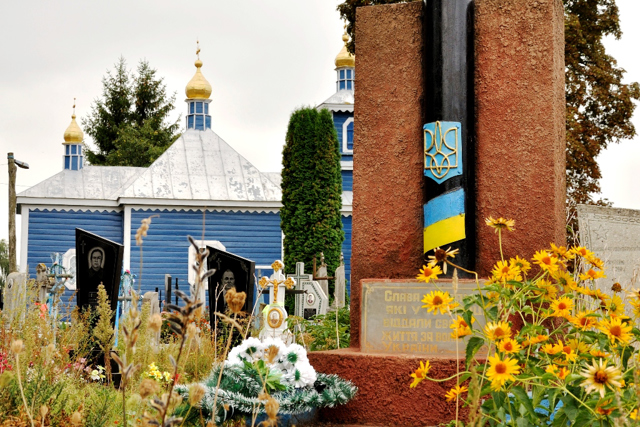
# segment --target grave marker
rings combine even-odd
[[[216,270],[214,274],[210,277],[208,282],[210,319],[214,319],[215,312],[224,313],[226,309],[226,304],[224,300],[224,296],[229,288],[235,287],[237,292],[244,292],[247,294],[243,311],[250,313],[253,308],[254,300],[253,302],[255,281],[255,262],[250,260],[212,246],[206,246],[209,250],[209,256],[207,260],[207,268]]]
[[[26,273],[13,272],[7,275],[4,291],[4,308],[3,312],[9,323],[15,320],[19,316],[23,321],[26,311],[26,304],[27,284]]]
[[[335,270],[335,297],[334,304],[337,309],[341,308],[345,306],[346,296],[346,275],[345,270],[344,257],[341,253],[340,259],[340,263],[339,267]]]
[[[99,283],[103,284],[107,293],[113,312],[117,309],[118,296],[120,284],[124,246],[117,243],[76,227],[76,267],[77,277],[76,281],[77,295],[77,305],[82,308],[97,306],[97,295]]]

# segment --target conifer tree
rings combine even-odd
[[[93,140],[95,148],[85,149],[87,160],[93,165],[128,166],[148,166],[163,153],[178,136],[179,119],[170,123],[169,116],[174,108],[175,94],[168,98],[163,79],[156,76],[157,71],[149,66],[148,62],[143,60],[138,64],[137,73],[131,74],[127,69],[125,60],[121,56],[113,71],[108,71],[103,80],[103,97],[95,101],[88,116],[82,120],[85,131]]]
[[[314,108],[303,108],[293,112],[289,122],[285,146],[283,150],[282,193],[281,225],[284,235],[284,260],[286,273],[295,273],[295,262],[304,262],[306,274],[312,273],[312,259],[323,251],[328,272],[332,274],[338,266],[344,235],[341,218],[341,202],[342,184],[339,145],[331,114],[326,108],[319,112]]]

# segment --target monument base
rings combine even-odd
[[[320,409],[319,420],[345,424],[384,425],[404,427],[417,426],[434,426],[455,419],[456,415],[455,402],[446,402],[445,393],[457,384],[455,379],[443,382],[423,381],[414,389],[408,388],[412,381],[410,374],[418,368],[420,361],[429,360],[431,364],[430,377],[439,378],[448,378],[456,373],[456,360],[427,358],[425,356],[364,353],[356,349],[351,348],[342,350],[312,352],[308,353],[309,360],[316,371],[329,374],[335,374],[354,383],[360,389],[354,399],[344,406]],[[460,402],[459,419],[465,420],[468,412]],[[460,369],[464,370],[464,360],[460,358]]]

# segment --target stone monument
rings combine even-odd
[[[344,257],[342,252],[340,258],[340,263],[339,267],[335,270],[335,293],[334,306],[339,309],[345,306],[346,296],[346,275],[345,270]]]
[[[453,114],[459,106],[468,123],[460,128],[473,143],[467,145],[466,162],[472,164],[474,185],[464,187],[465,239],[471,264],[481,277],[487,276],[499,255],[497,237],[489,227],[479,227],[485,217],[515,218],[518,235],[504,244],[505,256],[528,257],[551,242],[565,245],[565,129],[563,8],[560,0],[538,0],[535,6],[524,0],[506,3],[498,0],[436,1],[357,7],[356,59],[357,86],[355,90],[351,308],[351,349],[309,353],[309,360],[317,370],[346,377],[359,387],[359,396],[345,406],[321,411],[322,419],[336,423],[405,426],[437,425],[450,420],[456,405],[445,401],[444,393],[456,380],[422,385],[419,391],[408,392],[409,374],[428,356],[433,376],[444,379],[455,374],[457,361],[449,355],[437,355],[446,338],[436,343],[437,326],[432,339],[438,349],[399,346],[388,353],[367,352],[363,342],[365,285],[369,281],[399,280],[405,288],[412,287],[419,269],[424,263],[425,206],[432,198],[457,188],[436,194],[431,178],[425,180],[425,123],[464,121]],[[403,339],[402,330],[384,330],[384,318],[398,318],[401,326],[412,323],[399,304],[385,304],[383,313],[378,311],[378,337]],[[457,102],[455,86],[466,83],[457,77],[471,69],[467,83],[474,102]],[[434,114],[431,105],[440,103],[440,114]],[[457,105],[446,115],[448,101]],[[415,403],[428,400],[429,410]],[[431,76],[439,76],[436,85],[431,86]],[[462,55],[463,50],[474,48],[473,54]],[[404,338],[415,339],[415,335],[404,333]],[[545,185],[540,185],[540,176],[545,176]],[[373,406],[385,411],[370,411]]]
[[[304,263],[298,262],[296,265],[296,274],[286,276],[295,280],[295,289],[302,292],[295,295],[295,316],[302,317],[309,320],[313,316],[326,314],[328,305],[328,298],[318,281],[314,281],[312,275],[308,274],[304,274]]]
[[[320,255],[320,264],[318,268],[316,273],[316,277],[320,278],[324,278],[328,277],[327,266],[323,252]],[[328,296],[329,294],[328,279],[319,279],[318,282],[325,295]]]
[[[4,291],[4,308],[2,312],[10,325],[11,324],[21,318],[23,321],[26,313],[27,293],[27,277],[26,273],[13,272],[7,275]]]
[[[597,257],[604,261],[606,278],[596,279],[596,286],[605,293],[612,294],[611,289],[614,283],[619,283],[624,290],[640,287],[640,210],[623,209],[597,206],[578,205],[577,209],[580,234],[580,244],[595,253]]]

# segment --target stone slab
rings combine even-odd
[[[421,301],[424,295],[437,290],[449,292],[451,296],[456,295],[456,300],[461,303],[463,297],[475,292],[477,285],[472,280],[459,280],[457,294],[454,294],[451,279],[429,284],[415,280],[385,280],[367,279],[362,281],[363,296],[362,313],[361,351],[369,353],[412,354],[433,357],[442,357],[455,358],[464,357],[467,339],[458,340],[451,337],[451,327],[452,319],[449,314],[429,313]],[[484,324],[484,317],[479,307],[474,307],[475,326]]]
[[[561,245],[566,243],[566,193],[565,170],[566,142],[565,135],[564,18],[562,0],[515,0],[507,2],[503,0],[476,0],[475,5],[476,194],[477,241],[476,271],[485,278],[499,257],[498,237],[493,229],[484,225],[484,219],[490,216],[510,218],[516,220],[516,231],[503,236],[504,257],[520,256],[528,259],[538,250],[548,247],[551,242]]]
[[[423,142],[422,127],[424,123],[422,110],[423,94],[423,28],[422,24],[423,2],[361,7],[357,8],[356,51],[356,71],[358,88],[355,92],[354,125],[357,131],[354,135],[354,165],[351,282],[351,313],[360,313],[361,279],[375,277],[399,278],[414,277],[420,267],[423,254]],[[359,346],[360,316],[351,316],[351,346]]]
[[[612,285],[617,282],[626,290],[639,286],[640,278],[640,210],[623,209],[595,206],[579,205],[577,209],[580,234],[580,244],[592,251],[605,262],[605,273],[607,277],[596,280],[596,287],[610,294]]]

